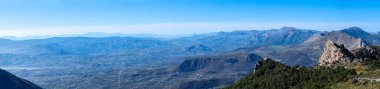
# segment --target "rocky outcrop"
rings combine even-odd
[[[352,52],[357,59],[362,60],[367,60],[376,59],[380,59],[380,46],[376,46],[372,45],[373,46],[366,46],[366,47],[354,50],[352,51],[354,52]]]
[[[319,65],[322,66],[333,66],[337,64],[347,64],[353,62],[353,61],[355,58],[351,52],[344,47],[344,45],[338,45],[332,41],[330,40],[328,40],[325,45],[325,47],[321,56],[320,55]]]

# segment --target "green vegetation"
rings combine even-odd
[[[356,58],[361,59],[363,62],[362,63],[367,66],[368,66],[368,68],[372,70],[379,69],[380,69],[380,46],[368,46],[370,47],[358,49],[353,52],[353,54],[354,54]]]
[[[380,60],[376,59],[378,60],[364,60],[362,63],[367,66],[368,66],[369,69],[372,70],[380,69]]]
[[[380,69],[375,70],[367,71],[367,73],[364,73],[359,76],[360,77],[373,78],[380,78]]]
[[[360,80],[351,79],[353,80],[351,80],[344,82],[338,83],[332,86],[331,88],[334,89],[376,89],[380,88],[380,82],[377,82],[365,80],[358,81]]]
[[[254,72],[248,75],[242,79],[238,82],[230,86],[226,87],[226,89],[323,89],[327,88],[336,89],[378,89],[380,86],[380,46],[369,46],[369,47],[358,49],[352,52],[356,59],[359,59],[359,61],[341,66],[333,67],[323,67],[319,66],[315,67],[293,67],[282,64],[269,59],[264,61],[259,62],[259,65]]]
[[[337,89],[379,89],[380,87],[380,82],[375,80],[377,80],[380,79],[380,46],[368,46],[370,47],[358,49],[353,51],[354,56],[357,58],[362,60],[361,62],[352,64],[347,68],[354,69],[360,74],[354,78],[350,79],[351,80],[344,82],[340,82],[335,84],[330,88]]]
[[[250,74],[238,82],[230,86],[226,87],[226,89],[291,89],[289,88],[296,89],[313,89],[330,88],[334,84],[340,82],[345,82],[356,74],[355,70],[347,69],[343,67],[330,68],[326,67],[292,67],[276,62],[272,60],[268,59],[259,63],[260,64],[253,73]]]

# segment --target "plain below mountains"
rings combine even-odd
[[[279,29],[265,30],[250,30],[226,32],[219,32],[203,34],[197,34],[190,36],[173,39],[163,39],[139,37],[104,37],[100,38],[86,37],[60,37],[44,39],[16,40],[0,39],[0,66],[8,70],[17,75],[32,81],[45,88],[132,88],[184,88],[189,89],[216,88],[226,86],[233,83],[254,70],[256,61],[266,57],[287,65],[313,66],[318,64],[319,58],[322,53],[326,40],[332,40],[338,44],[342,44],[350,50],[358,48],[362,48],[368,45],[377,45],[379,40],[378,34],[368,33],[357,27],[354,27],[336,31],[324,32],[288,27],[284,27]]]

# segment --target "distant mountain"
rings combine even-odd
[[[45,39],[57,37],[92,37],[96,38],[113,37],[129,37],[146,38],[150,38],[165,39],[165,40],[169,39],[173,39],[183,37],[190,36],[190,34],[181,34],[177,35],[171,34],[143,34],[145,33],[137,34],[132,34],[114,33],[96,32],[87,32],[89,33],[79,34],[73,34],[55,35],[56,36],[44,35],[28,36],[20,37],[10,36],[6,36],[0,37],[0,38],[4,39],[15,40],[22,40],[39,39]]]
[[[349,28],[337,31],[328,32],[324,32],[318,33],[314,35],[304,42],[303,41],[302,46],[305,46],[305,48],[311,48],[317,50],[319,50],[323,48],[325,43],[327,40],[331,40],[337,43],[338,44],[342,44],[346,46],[349,50],[351,50],[364,47],[364,46],[374,44],[374,45],[379,44],[378,41],[380,41],[380,39],[376,36],[368,33],[357,27],[353,27]]]
[[[168,34],[149,34],[145,33],[137,34],[130,34],[116,33],[112,33],[96,32],[87,32],[89,33],[81,34],[71,34],[55,36],[56,37],[95,37],[99,38],[104,37],[130,37],[145,38],[149,38],[166,39],[172,39],[188,36],[190,35],[182,34],[178,35]]]
[[[370,44],[380,44],[380,38],[378,38],[378,36],[371,34],[367,32],[366,32],[360,28],[358,27],[352,27],[345,29],[339,31],[342,32],[343,32],[350,35],[351,36],[356,37],[354,38],[359,38]]]
[[[215,52],[232,50],[240,48],[249,47],[258,47],[270,45],[295,45],[303,42],[312,35],[318,31],[310,30],[304,30],[288,27],[283,27],[285,28],[271,30],[257,31],[258,30],[243,31],[223,32],[206,34],[194,35],[189,37],[185,37],[169,40],[161,40],[163,39],[144,37],[146,38],[132,37],[106,37],[110,34],[102,33],[89,33],[84,35],[92,37],[58,37],[43,39],[17,40],[17,41],[4,39],[0,41],[0,53],[24,54],[27,55],[53,55],[92,54],[97,54],[112,53],[116,52],[120,53],[131,52],[138,52],[138,50],[150,50],[154,51],[158,49],[161,50],[189,51],[215,51]],[[124,34],[116,33],[111,36],[124,36]]]
[[[241,31],[223,32],[204,34],[196,35],[189,37],[185,37],[177,39],[176,39],[169,41],[179,46],[182,46],[187,47],[196,44],[201,44],[206,45],[211,48],[215,51],[226,51],[240,48],[245,47],[258,47],[270,45],[295,45],[301,43],[309,38],[309,37],[318,32],[319,31],[298,29],[290,27],[284,27],[280,29],[264,30],[255,30]]]
[[[163,63],[169,60],[176,61],[183,61],[181,60],[174,60],[177,58],[195,55],[201,55],[216,52],[220,52],[243,48],[251,48],[272,45],[279,45],[283,46],[290,45],[295,45],[301,43],[317,31],[309,30],[303,30],[289,27],[285,27],[280,29],[257,31],[258,30],[243,31],[223,32],[197,35],[169,40],[165,40],[154,38],[122,37],[102,37],[98,38],[90,37],[58,37],[43,39],[17,40],[18,41],[4,39],[0,41],[0,55],[3,63],[9,63],[1,66],[19,65],[26,66],[55,66],[60,67],[64,64],[64,67],[73,66],[84,66],[89,67],[96,66],[105,67],[103,66],[112,67],[116,65],[119,67],[125,66],[144,65],[149,65],[149,63]],[[89,35],[102,35],[107,36],[102,33],[89,33]],[[38,62],[31,62],[26,60],[32,59]],[[52,59],[60,59],[58,60],[50,60]]]
[[[0,69],[0,89],[42,89],[42,88],[34,84],[33,83],[26,80],[20,78],[4,70]]]
[[[351,50],[363,47],[363,46],[367,45],[367,42],[363,41],[361,38],[357,38],[350,35],[346,33],[339,31],[331,31],[333,32],[323,33],[318,33],[314,35],[309,39],[302,43],[302,45],[304,48],[308,48],[314,50],[320,50],[325,47],[324,46],[324,45],[327,40],[331,40],[337,43],[337,44],[341,44],[346,45],[347,48]]]
[[[141,64],[148,65],[151,63],[165,62],[165,60],[170,60],[171,58],[180,57],[187,55],[191,55],[191,53],[168,42],[157,39],[149,38],[120,37],[95,38],[82,37],[58,37],[54,38],[45,39],[23,40],[18,41],[8,40],[4,40],[0,41],[0,60],[1,58],[0,66],[9,66],[38,67],[42,67],[47,66],[54,67],[91,67],[95,66],[102,67],[120,67],[133,66],[136,64]],[[35,61],[28,61],[33,60]]]
[[[256,52],[262,56],[272,58],[285,64],[290,65],[311,66],[317,65],[319,60],[319,58],[328,39],[335,42],[339,45],[344,44],[347,49],[352,50],[359,48],[362,48],[369,45],[376,45],[376,43],[372,43],[377,41],[378,40],[375,35],[366,32],[357,27],[351,27],[353,28],[349,28],[337,31],[325,32],[318,32],[309,37],[304,41],[298,44],[292,45],[278,46],[280,45],[271,45],[254,48],[255,52]],[[357,35],[354,33],[359,33],[363,35]],[[366,42],[370,40],[374,42]],[[369,39],[364,37],[368,37],[371,39]]]
[[[16,68],[11,71],[16,73],[22,77],[37,83],[45,88],[110,88],[171,88],[217,88],[231,83],[249,73],[254,69],[255,63],[263,57],[273,58],[277,62],[288,65],[311,66],[317,65],[321,54],[327,40],[336,41],[338,45],[343,44],[350,50],[358,48],[364,48],[375,43],[377,39],[355,28],[349,30],[341,31],[323,32],[311,30],[299,29],[291,27],[284,27],[279,29],[263,30],[243,30],[228,32],[220,32],[201,34],[194,34],[189,36],[172,39],[164,39],[152,37],[105,37],[111,35],[100,33],[90,33],[86,35],[94,37],[56,37],[44,39],[14,40],[0,39],[0,67]],[[360,32],[362,35],[355,35],[356,32]],[[110,34],[115,35],[124,36],[121,34]],[[362,38],[362,37],[369,37],[372,39]],[[19,68],[26,70],[17,70]],[[369,40],[373,42],[367,42]]]
[[[197,53],[208,53],[212,52],[212,49],[204,45],[200,44],[195,44],[197,45],[193,45],[186,48],[187,51],[192,52],[196,54]]]

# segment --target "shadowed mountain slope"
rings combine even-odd
[[[0,89],[42,89],[42,88],[34,84],[33,83],[26,80],[20,78],[4,70],[0,69]]]

